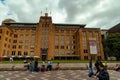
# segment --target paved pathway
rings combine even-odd
[[[88,70],[61,70],[59,71],[55,71],[41,72],[34,72],[32,73],[28,71],[0,71],[0,80],[97,80],[94,78],[89,78],[88,75]],[[114,70],[109,70],[110,78],[110,80],[120,80],[120,75],[119,77],[120,72],[112,71]]]

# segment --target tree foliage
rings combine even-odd
[[[109,34],[105,40],[103,40],[103,44],[104,50],[105,55],[110,56],[115,56],[119,61],[120,59],[120,33],[112,33],[114,34]]]

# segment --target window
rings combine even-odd
[[[22,49],[22,45],[19,45],[18,48],[21,49]]]
[[[17,40],[14,40],[13,43],[17,43]]]
[[[33,43],[35,43],[35,40],[30,41]]]
[[[23,34],[20,34],[20,38],[23,38]]]
[[[92,37],[92,32],[89,32],[89,36]]]
[[[61,51],[60,54],[63,55],[64,53],[64,51]]]
[[[86,36],[86,32],[83,32],[83,36],[85,37]]]
[[[70,44],[70,41],[68,39],[66,43],[69,44]]]
[[[12,51],[12,55],[15,55],[15,51]]]
[[[29,40],[25,40],[25,43],[29,43]]]
[[[49,27],[49,24],[42,24],[42,27]]]
[[[19,43],[23,43],[23,40],[19,40]]]
[[[56,34],[55,39],[58,39],[58,35],[57,36]]]
[[[98,36],[98,32],[95,32],[95,35]]]
[[[30,48],[33,49],[34,49],[34,45],[31,45]]]
[[[74,51],[71,52],[73,53],[71,54],[76,55],[76,52]]]
[[[16,49],[16,45],[13,45],[13,49]]]
[[[59,47],[60,46],[55,46],[55,49],[58,49]]]
[[[24,54],[24,56],[27,56],[28,55],[28,51],[25,51]]]
[[[61,44],[63,45],[64,44],[64,40],[61,40],[60,43]]]
[[[21,32],[24,32],[24,29],[21,29]]]
[[[5,40],[6,41],[9,39],[6,37]]]
[[[62,33],[64,33],[64,30],[61,30]]]
[[[30,56],[34,56],[34,51],[30,51]]]
[[[17,38],[19,36],[16,34],[14,34],[14,38]]]
[[[84,50],[84,53],[88,53],[88,50]]]
[[[32,34],[32,38],[35,38],[35,34]]]
[[[0,33],[2,33],[2,29],[0,29]]]
[[[5,47],[8,45],[5,43],[4,46]]]
[[[58,50],[55,50],[55,55],[58,55],[59,54]]]
[[[58,41],[56,39],[55,41],[55,45],[58,45]]]
[[[14,32],[17,32],[18,30],[19,29],[14,29]]]
[[[69,40],[70,38],[70,36],[67,36],[66,39]]]
[[[70,51],[65,52],[68,54],[66,55],[70,55]]]
[[[10,38],[12,35],[12,33],[10,33]]]
[[[26,45],[23,47],[26,49],[28,49],[28,46]]]
[[[64,37],[62,34],[60,37],[63,41]]]
[[[83,42],[83,47],[86,48],[87,48],[87,43],[85,42]]]
[[[75,36],[73,36],[73,39],[75,39]]]
[[[21,56],[21,51],[18,51],[18,56]]]
[[[9,33],[7,30],[6,32],[7,36]]]
[[[30,32],[30,29],[25,30],[28,32]]]
[[[64,49],[64,46],[61,46],[61,49]]]
[[[26,34],[26,38],[29,38],[29,34]]]
[[[6,51],[7,50],[3,50],[3,57],[5,55]]]
[[[69,44],[67,47],[66,45],[66,49],[70,49],[70,48]]]
[[[70,32],[71,31],[67,30],[66,33],[69,34]]]
[[[36,30],[32,30],[32,32],[36,32]]]

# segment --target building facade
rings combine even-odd
[[[52,23],[52,19],[50,15],[49,17],[47,12],[45,15],[40,17],[40,19],[38,23],[20,23],[13,21],[15,20],[8,19],[3,21],[1,26],[0,27],[0,56],[3,57],[11,57],[9,56],[18,57],[37,57],[41,59],[49,59],[47,60],[56,59],[68,59],[66,60],[74,59],[87,60],[91,58],[97,60],[95,59],[101,58],[103,61],[104,57],[103,49],[102,45],[101,32],[99,28],[85,28],[85,25],[83,24],[60,24]]]

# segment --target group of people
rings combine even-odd
[[[92,60],[90,60],[89,65],[89,77],[95,76],[95,78],[98,78],[100,80],[110,80],[109,77],[109,73],[107,71],[107,63],[102,63],[101,60],[98,59],[95,63],[96,71],[94,74],[92,67]]]
[[[47,63],[47,66],[45,62],[46,61],[43,61],[41,67],[38,66],[38,59],[33,60],[35,59],[31,59],[29,63],[28,60],[25,60],[24,63],[25,65],[23,66],[28,68],[27,69],[31,72],[35,72],[33,71],[39,72],[39,71],[43,72],[47,71],[51,71],[53,67],[52,63],[53,62],[49,60]],[[56,70],[59,70],[60,68],[59,61],[56,66]]]

